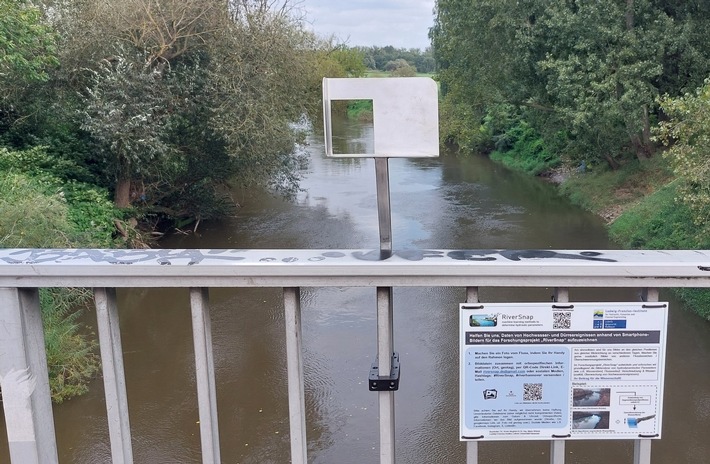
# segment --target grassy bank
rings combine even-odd
[[[353,119],[364,122],[373,122],[373,100],[353,100],[348,102],[346,110],[347,117]]]
[[[603,217],[607,221],[610,237],[624,249],[710,249],[710,238],[693,221],[690,210],[682,203],[677,201],[679,183],[673,176],[667,161],[660,154],[642,163],[637,161],[629,163],[618,170],[598,168],[580,172],[575,170],[561,183],[560,188],[573,202]],[[675,289],[676,294],[694,311],[704,318],[710,321],[710,289]]]

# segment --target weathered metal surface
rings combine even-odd
[[[11,462],[19,464],[53,464],[58,462],[44,342],[44,338],[38,293],[36,289],[18,289],[0,288],[0,381],[3,399],[2,403],[7,427],[7,436]]]
[[[210,312],[209,303],[208,288],[190,288],[190,299],[196,372],[196,378],[200,425],[200,432],[203,464],[217,464],[221,462],[220,453],[215,375]]]
[[[308,445],[307,438],[304,379],[304,369],[302,343],[300,288],[283,288],[285,319],[287,359],[289,411],[289,423],[291,450],[291,464],[307,464],[307,449]]]
[[[710,287],[710,251],[534,250],[395,250],[390,258],[382,259],[380,250],[252,250],[180,249],[171,250],[25,249],[2,249],[0,253],[0,286],[11,287],[53,286],[174,287],[224,287],[371,286],[555,286],[578,287],[608,286],[617,287]]]
[[[119,319],[116,298],[116,292],[114,288],[95,288],[94,293],[100,349],[109,432],[111,447],[112,462],[129,464],[133,462],[133,457],[129,416]]]

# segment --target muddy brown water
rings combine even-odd
[[[511,172],[478,156],[462,159],[448,153],[435,160],[390,160],[394,248],[506,248],[611,249],[602,221],[559,198],[552,186]],[[378,463],[378,414],[376,394],[368,391],[366,378],[376,350],[375,289],[349,288],[304,288],[302,292],[307,421],[310,463]],[[222,462],[227,463],[286,463],[290,460],[283,312],[280,289],[211,289],[211,300]],[[201,461],[190,312],[187,289],[140,289],[118,292],[134,454],[136,463],[196,463]],[[310,164],[297,199],[289,202],[259,192],[239,197],[244,206],[231,221],[201,224],[197,234],[172,236],[161,244],[167,248],[378,248],[374,169],[371,159],[325,159],[318,135],[309,139]],[[465,463],[465,446],[458,441],[458,331],[457,306],[465,297],[463,288],[395,288],[395,346],[402,359],[401,387],[396,396],[396,446],[398,463]],[[653,463],[710,463],[710,324],[687,311],[664,290],[660,298],[671,300],[664,413],[663,439],[652,444]],[[111,462],[102,383],[97,378],[88,395],[54,407],[60,462],[84,464]],[[633,444],[629,441],[568,441],[566,462],[584,464],[631,464]],[[481,443],[480,463],[549,463],[549,442]],[[480,288],[481,301],[550,301],[552,289]],[[638,300],[637,290],[571,289],[571,301]],[[369,129],[355,124],[343,128],[366,149]],[[0,462],[9,460],[3,443]]]

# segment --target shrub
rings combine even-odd
[[[0,247],[61,248],[84,246],[110,246],[113,242],[113,204],[108,200],[107,193],[80,183],[71,183],[59,188],[57,179],[40,167],[41,163],[26,162],[26,166],[34,175],[0,170]],[[82,307],[90,296],[85,290],[73,289],[40,289],[40,297],[51,391],[53,400],[59,402],[85,392],[89,381],[98,370],[99,360],[95,352],[97,343],[83,332],[78,320]],[[31,150],[23,152],[10,152],[5,149],[3,160],[6,166],[24,158],[36,161],[42,158],[42,150]]]
[[[560,164],[560,158],[548,150],[542,136],[523,120],[495,139],[497,149],[491,155],[491,159],[498,161],[513,169],[533,175],[538,175]]]

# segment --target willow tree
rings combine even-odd
[[[205,218],[222,213],[227,185],[265,185],[288,193],[296,190],[300,158],[292,153],[299,134],[295,124],[308,109],[316,107],[315,75],[311,69],[315,39],[304,29],[287,2],[243,0],[226,2],[214,0],[71,0],[61,16],[64,45],[63,61],[68,78],[83,96],[82,123],[96,144],[96,163],[114,190],[117,207],[137,206],[179,217]]]

